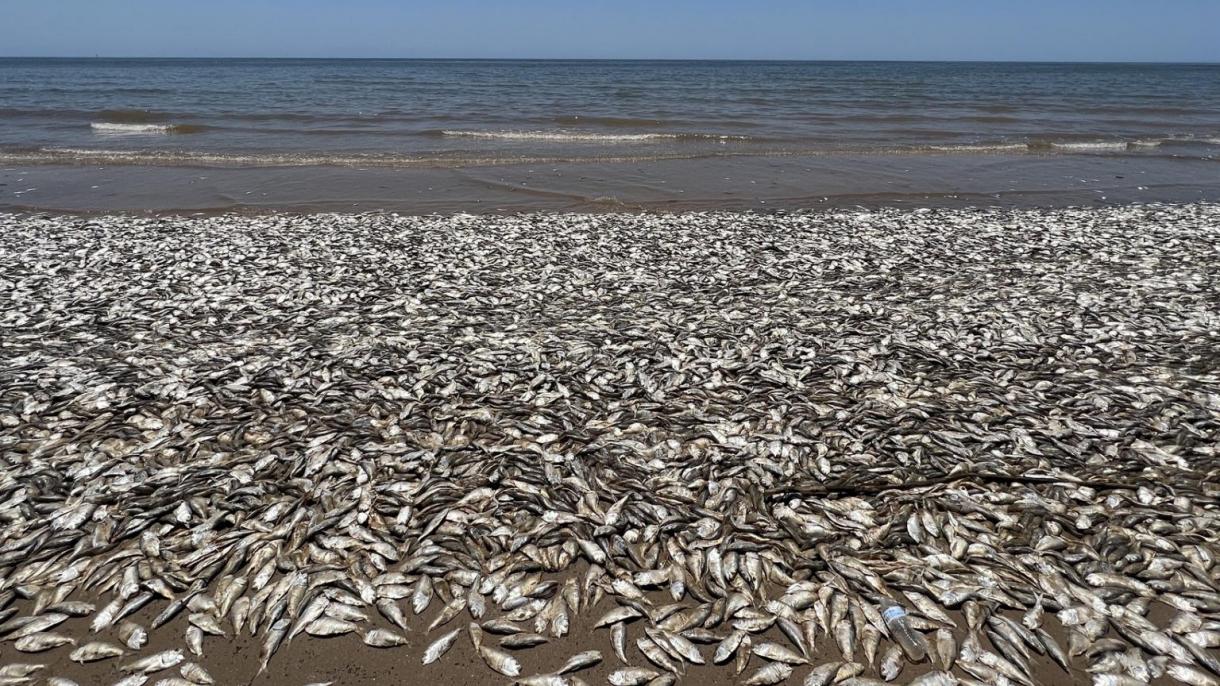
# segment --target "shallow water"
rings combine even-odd
[[[681,62],[609,61],[0,59],[0,168],[0,205],[8,207],[111,209],[238,207],[251,203],[291,206],[367,203],[404,209],[427,209],[410,201],[421,189],[444,190],[427,201],[442,208],[589,206],[600,200],[629,205],[691,207],[802,204],[824,197],[1039,193],[1070,203],[1095,199],[1079,191],[1078,177],[1118,177],[1155,169],[1155,179],[1129,185],[1133,199],[1174,200],[1220,185],[1220,65],[813,62]],[[115,168],[157,169],[156,202],[140,200],[151,189],[115,183]],[[581,189],[549,181],[540,191],[568,198],[566,205],[529,191],[540,170],[584,179]],[[68,198],[47,187],[108,186],[115,195],[80,193]],[[55,182],[30,187],[17,179],[52,172]],[[344,189],[342,179],[359,177],[359,192]],[[172,181],[194,178],[185,190]],[[904,184],[913,169],[925,175]]]

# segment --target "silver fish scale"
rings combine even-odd
[[[390,214],[168,218],[0,216],[0,559],[4,638],[40,648],[69,608],[105,640],[75,649],[81,659],[116,633],[134,651],[177,616],[190,617],[202,675],[208,642],[257,639],[263,665],[300,636],[360,634],[369,645],[403,651],[404,635],[438,661],[456,640],[473,641],[490,667],[515,676],[520,666],[492,643],[521,647],[562,638],[581,616],[606,618],[562,669],[577,672],[599,661],[606,644],[635,664],[611,666],[611,684],[679,679],[689,661],[714,663],[750,682],[870,680],[902,671],[887,621],[905,621],[904,636],[924,636],[933,671],[918,683],[952,683],[956,676],[1028,684],[1043,665],[1092,669],[1114,684],[1168,677],[1202,684],[1219,677],[1220,381],[1220,208],[1206,204],[1083,209],[857,210],[764,215],[725,213],[407,217]],[[676,676],[663,675],[623,647],[643,644]],[[843,653],[843,663],[803,664],[816,644]],[[465,612],[507,638],[459,631]],[[10,664],[0,676],[21,679],[33,666]],[[131,616],[148,606],[153,624],[135,628]]]

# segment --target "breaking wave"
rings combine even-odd
[[[610,143],[632,143],[685,140],[720,141],[744,141],[751,140],[750,136],[698,133],[608,133],[577,131],[499,131],[473,130],[443,130],[439,134],[448,137],[473,138],[510,141],[581,142]]]
[[[205,127],[197,125],[171,124],[161,123],[127,123],[105,122],[94,122],[89,125],[95,133],[102,135],[120,136],[133,135],[160,135],[196,133],[202,131]]]

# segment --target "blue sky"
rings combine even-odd
[[[0,54],[31,56],[204,56],[642,58],[1095,60],[1100,61],[1220,61],[1220,0],[547,0],[66,0],[6,1],[0,11]]]

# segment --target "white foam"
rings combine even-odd
[[[92,122],[91,127],[95,133],[110,135],[154,135],[167,134],[173,129],[172,125],[166,124],[144,124],[124,123]]]
[[[1027,145],[1023,143],[1000,144],[991,144],[932,145],[927,148],[939,152],[976,153],[1007,152],[1020,151],[1024,151],[1028,149]]]
[[[1128,143],[1123,141],[1093,141],[1091,142],[1055,142],[1051,143],[1051,147],[1057,149],[1073,151],[1109,151],[1126,150],[1128,147]]]
[[[544,131],[486,131],[446,130],[442,132],[444,136],[504,140],[541,141],[563,142],[568,141],[607,142],[639,142],[679,138],[677,134],[646,133],[638,134],[612,134],[589,132]]]

